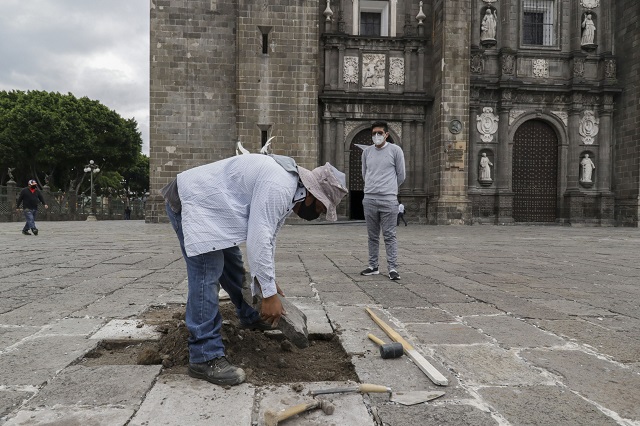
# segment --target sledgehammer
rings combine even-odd
[[[374,334],[368,333],[367,337],[374,342],[379,345],[380,349],[380,354],[383,359],[388,359],[401,357],[403,354],[403,346],[401,343],[397,342],[386,344],[380,339],[373,335]]]

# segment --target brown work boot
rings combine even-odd
[[[189,363],[188,372],[191,377],[202,379],[221,386],[228,385],[236,385],[245,381],[245,372],[240,368],[233,366],[224,356],[201,363]]]

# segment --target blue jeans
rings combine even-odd
[[[219,311],[218,282],[228,294],[236,308],[236,312],[241,324],[247,325],[260,320],[258,312],[245,302],[242,295],[242,283],[244,275],[244,268],[241,251],[237,246],[188,257],[185,250],[181,213],[176,213],[166,204],[167,215],[178,237],[182,253],[186,263],[188,278],[188,293],[186,311],[186,324],[190,334],[189,341],[189,355],[191,363],[202,363],[218,357],[224,356],[224,347],[221,334],[222,318]]]
[[[36,229],[35,221],[37,214],[37,209],[24,209],[23,211],[26,221],[24,228],[23,226],[23,231],[26,231]]]

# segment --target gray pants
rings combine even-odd
[[[389,270],[397,270],[397,249],[396,226],[398,210],[398,204],[397,200],[391,201],[365,198],[363,201],[364,214],[367,226],[368,237],[369,267],[378,267],[379,242],[381,230],[384,239]]]

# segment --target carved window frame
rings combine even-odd
[[[396,14],[397,0],[353,0],[353,22],[352,29],[353,35],[360,35],[360,14],[363,12],[381,13],[381,37],[396,37],[396,27],[395,20]]]
[[[560,50],[561,30],[561,24],[562,20],[560,15],[561,9],[561,1],[557,0],[519,0],[519,45],[521,49],[542,50]],[[543,12],[543,21],[542,26],[547,25],[552,32],[551,34],[543,34],[543,44],[527,44],[524,42],[525,26],[525,12]]]

